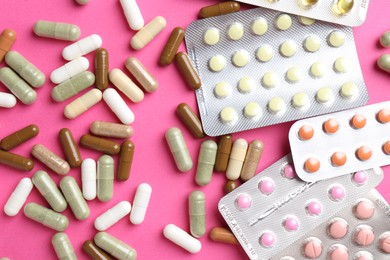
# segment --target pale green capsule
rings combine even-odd
[[[34,27],[34,31],[36,35],[43,37],[45,37],[63,40],[74,41],[78,39],[80,35],[81,34],[80,29],[77,25],[57,22],[53,22],[40,20],[35,23]]]
[[[35,91],[22,79],[13,71],[9,68],[8,67],[4,67],[0,69],[0,80],[18,99],[24,104],[28,105],[33,103],[36,99],[37,95]]]
[[[377,61],[377,63],[378,67],[385,71],[390,73],[390,54],[385,54],[381,55]]]
[[[180,171],[185,172],[186,172],[192,169],[193,163],[186,144],[180,129],[176,128],[177,127],[172,127],[166,132],[165,136],[169,146],[171,152],[173,156],[177,166]]]
[[[37,222],[42,224],[47,227],[51,228],[58,231],[65,231],[69,224],[68,218],[65,216],[61,214],[35,203],[28,203],[24,208],[24,212],[25,216]]]
[[[113,191],[114,169],[114,161],[112,157],[108,155],[104,155],[99,158],[97,168],[97,196],[99,200],[104,202],[109,200],[111,199],[113,195]]]
[[[90,210],[81,192],[79,187],[74,178],[70,176],[65,176],[60,182],[60,187],[75,216],[78,220],[83,220],[89,217],[90,213]]]
[[[216,160],[217,150],[218,146],[217,146],[216,142],[215,142],[211,140],[205,140],[201,145],[200,151],[199,154],[196,175],[195,180],[197,184],[203,186],[203,185],[207,185],[211,180],[212,175],[214,166]]]
[[[58,102],[64,101],[65,100],[76,95],[80,92],[89,87],[93,85],[95,81],[95,77],[93,73],[88,71],[85,71],[63,82],[52,89],[52,93],[51,95],[54,100]]]
[[[72,245],[67,235],[66,234],[61,232],[56,234],[52,237],[52,244],[54,248],[58,258],[61,260],[77,260],[77,257],[75,253]]]
[[[380,39],[380,44],[384,47],[390,47],[390,31],[385,31],[387,32],[383,33]]]
[[[105,232],[100,232],[95,235],[94,240],[94,241],[98,247],[99,247],[108,253],[120,260],[134,260],[137,258],[137,254],[136,250],[122,241],[116,238]]]
[[[206,231],[206,214],[205,199],[205,195],[203,192],[199,191],[194,191],[190,194],[189,199],[189,206],[190,226],[190,230],[191,234],[195,237],[200,237],[204,235]]]

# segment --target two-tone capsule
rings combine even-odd
[[[47,227],[48,227],[57,231],[65,231],[67,228],[69,224],[68,218],[65,216],[52,210],[35,203],[28,203],[24,208],[24,215],[29,218]]]
[[[199,119],[195,113],[189,105],[185,103],[180,103],[182,104],[179,104],[176,110],[177,115],[178,115],[181,120],[194,136],[198,138],[203,138],[205,135],[203,131],[202,125]]]
[[[73,213],[78,220],[83,220],[89,217],[90,211],[90,210],[82,194],[78,185],[73,177],[69,176],[64,176],[60,182],[60,186],[61,190],[65,197]]]
[[[243,166],[241,172],[240,177],[242,181],[246,181],[253,177],[256,173],[256,170],[260,160],[264,147],[263,143],[259,140],[253,140],[249,145],[248,151],[247,151]]]
[[[85,252],[94,259],[99,260],[111,260],[111,257],[97,246],[96,245],[92,240],[88,240],[84,242],[82,248],[84,251]]]
[[[51,95],[53,99],[57,102],[61,102],[66,100],[76,95],[82,91],[93,85],[95,81],[95,77],[93,73],[88,71],[84,71],[71,78],[66,80],[58,85],[52,89]]]
[[[96,34],[93,34],[80,40],[64,48],[62,52],[62,55],[65,60],[73,60],[77,58],[87,54],[101,47],[102,45],[102,40],[100,36]]]
[[[103,94],[103,98],[106,103],[112,111],[119,119],[123,124],[130,124],[134,122],[135,118],[134,114],[122,98],[115,89],[111,88],[109,88],[105,90]]]
[[[167,65],[172,63],[175,56],[179,48],[179,47],[183,40],[185,32],[183,28],[179,27],[176,27],[172,32],[166,44],[165,45],[162,53],[159,60],[160,65]]]
[[[64,128],[60,130],[59,135],[60,142],[64,152],[66,158],[71,167],[78,167],[81,165],[82,161],[81,155],[78,146],[75,141],[72,133],[68,128]]]
[[[105,232],[100,232],[95,235],[94,240],[94,241],[98,247],[99,247],[113,256],[119,259],[128,260],[136,260],[137,256],[137,254],[136,250],[122,241],[116,238]]]
[[[180,129],[175,127],[171,127],[166,133],[165,136],[169,146],[169,148],[174,158],[177,168],[182,172],[187,172],[192,169],[193,163],[186,144],[184,138]]]
[[[242,166],[244,162],[248,146],[248,144],[245,139],[239,138],[233,144],[226,173],[226,177],[230,180],[235,180],[239,178],[241,172]]]
[[[30,171],[34,168],[34,164],[33,160],[10,152],[0,150],[0,164],[3,164],[13,168],[25,171]]]
[[[101,90],[105,90],[108,86],[109,82],[108,78],[109,62],[109,56],[108,51],[104,48],[100,48],[96,50],[95,57],[95,67],[96,83],[96,87]]]
[[[115,68],[110,71],[109,76],[110,81],[124,94],[132,101],[135,103],[137,103],[141,102],[144,98],[144,94],[140,88],[122,71],[119,69]]]
[[[200,237],[204,235],[206,231],[206,216],[205,199],[205,195],[203,192],[199,191],[194,191],[190,194],[189,199],[189,208],[190,226],[190,230],[191,234],[195,237]]]
[[[99,158],[97,166],[97,196],[99,200],[104,202],[109,200],[113,197],[114,175],[114,161],[112,157],[108,155],[104,155]]]
[[[47,148],[41,144],[38,144],[33,146],[32,151],[32,155],[37,159],[59,175],[63,175],[67,174],[70,170],[70,165],[63,159]]]
[[[218,148],[216,160],[215,165],[215,170],[219,172],[225,172],[229,161],[229,157],[231,152],[233,140],[232,142],[232,136],[230,135],[225,135],[220,138],[220,139],[218,143]]]
[[[96,198],[97,188],[97,182],[96,163],[93,159],[89,158],[86,159],[82,161],[81,168],[82,190],[84,198],[87,200],[92,200]]]
[[[130,138],[134,133],[134,129],[130,126],[121,124],[102,121],[96,120],[98,121],[95,121],[91,124],[90,129],[91,133],[97,136],[116,138],[120,138],[123,139]]]
[[[73,260],[77,260],[78,259],[75,253],[72,245],[68,237],[65,233],[60,232],[60,233],[55,234],[52,238],[52,244],[55,250],[56,254],[59,259]]]
[[[237,12],[240,10],[240,4],[236,2],[232,1],[228,1],[226,2],[225,2],[209,6],[201,8],[199,15],[200,18],[206,18],[216,16]]]
[[[104,231],[109,228],[123,218],[130,213],[131,209],[131,204],[127,201],[122,201],[117,204],[103,213],[95,219],[94,223],[94,227],[98,230],[100,231]]]
[[[203,185],[207,185],[211,180],[215,162],[217,151],[217,145],[214,141],[210,140],[206,140],[201,144],[200,153],[199,151],[198,161],[195,180],[197,184],[203,186]]]
[[[79,57],[73,60],[72,60],[67,63],[56,69],[51,73],[50,78],[53,83],[58,84],[63,82],[81,73],[82,72],[87,70],[89,66],[89,62],[87,58],[83,57]]]
[[[0,63],[2,62],[4,58],[8,51],[9,51],[16,40],[16,33],[14,30],[10,29],[4,29],[0,35]]]
[[[181,73],[189,86],[194,90],[195,90],[199,89],[202,85],[200,78],[193,65],[187,54],[184,52],[180,52],[175,55],[175,58]]]
[[[82,147],[90,149],[105,153],[105,154],[114,155],[119,154],[120,150],[120,144],[116,142],[106,139],[98,137],[89,134],[85,134],[81,137],[80,142],[80,143]]]
[[[102,97],[102,93],[100,90],[96,89],[92,89],[86,93],[73,101],[67,105],[64,109],[64,116],[69,119],[73,119],[79,116],[101,101]]]
[[[0,80],[23,104],[28,105],[34,103],[37,97],[37,95],[35,91],[22,79],[13,71],[10,68],[6,67],[2,67],[4,68],[0,68]]]
[[[130,222],[133,224],[137,225],[143,223],[152,193],[152,188],[149,184],[145,183],[141,183],[137,188],[137,189],[133,202],[133,206],[132,210],[130,214]]]
[[[117,179],[120,181],[124,181],[128,179],[130,174],[133,158],[135,146],[130,140],[127,140],[123,142],[121,146],[121,150],[119,160],[117,175]]]
[[[10,196],[7,201],[4,207],[4,211],[6,215],[10,216],[14,216],[18,214],[20,210],[23,206],[28,197],[32,190],[33,186],[32,182],[30,178],[24,177],[26,178],[21,179],[15,189]]]
[[[7,136],[2,139],[0,143],[0,148],[3,150],[8,151],[27,141],[32,138],[38,135],[39,131],[38,125],[32,124],[14,132]]]
[[[39,20],[34,24],[34,28],[33,29],[35,34],[41,37],[45,37],[50,38],[57,39],[61,40],[74,41],[78,39],[81,33],[80,29],[77,25],[65,23],[57,22],[53,22],[49,21]]]
[[[139,50],[143,48],[149,43],[165,28],[167,23],[166,22],[165,18],[161,16],[157,16],[151,21],[147,24],[134,35],[131,40],[131,47],[136,50]]]
[[[157,81],[152,75],[137,58],[133,57],[129,57],[126,61],[125,65],[126,67],[136,79],[141,86],[148,92],[152,92],[156,91],[158,87],[158,83]]]

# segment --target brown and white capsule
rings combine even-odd
[[[180,103],[182,104],[179,104],[176,110],[177,114],[181,120],[195,137],[200,139],[204,137],[205,136],[203,130],[202,125],[199,119],[195,113],[188,104],[184,103]]]
[[[41,144],[38,144],[33,146],[32,151],[32,155],[37,159],[59,175],[63,175],[67,174],[70,170],[70,165],[63,159],[57,155]]]
[[[233,140],[232,142],[232,135],[225,135],[220,138],[220,139],[218,143],[218,148],[216,160],[214,168],[215,168],[215,171],[222,172],[226,172],[227,166],[229,161],[229,157],[231,152]]]
[[[96,79],[95,83],[97,88],[103,91],[103,90],[107,88],[109,83],[108,75],[109,65],[109,56],[108,51],[104,48],[100,48],[96,50],[95,57],[95,73]]]
[[[176,27],[172,32],[164,48],[159,60],[160,65],[167,65],[172,63],[175,56],[179,48],[179,47],[183,40],[185,32],[183,28],[179,27]]]
[[[68,128],[64,128],[60,130],[59,134],[60,142],[64,152],[66,158],[71,167],[75,168],[80,166],[82,162],[82,160],[80,152],[78,147],[71,132]]]
[[[244,162],[241,172],[240,177],[242,181],[246,181],[253,177],[256,173],[256,170],[260,160],[264,147],[263,143],[259,140],[253,140],[249,145],[249,146]]]
[[[129,140],[126,140],[121,146],[121,150],[119,160],[117,179],[120,181],[126,181],[129,177],[131,169],[133,158],[135,145]]]
[[[0,148],[3,150],[8,151],[23,143],[32,138],[38,135],[39,131],[39,129],[37,125],[33,124],[31,124],[3,138],[0,143]]]
[[[32,170],[34,166],[34,162],[30,159],[16,154],[0,150],[0,164],[3,164],[11,167],[14,168],[25,171],[30,171]]]
[[[120,145],[116,142],[112,141],[102,138],[87,134],[86,134],[81,137],[80,142],[81,146],[98,151],[102,152],[106,154],[113,155],[119,154],[120,150]]]
[[[152,92],[156,91],[158,87],[158,83],[157,81],[152,75],[143,65],[137,58],[133,57],[129,57],[126,61],[125,65],[126,67],[136,79],[141,86],[148,92]]]
[[[175,55],[175,58],[179,68],[187,83],[191,88],[195,90],[199,89],[202,85],[200,78],[191,61],[188,56],[185,52],[180,52]]]
[[[90,130],[94,135],[99,136],[114,138],[119,138],[123,139],[130,138],[134,133],[134,131],[132,127],[128,125],[126,125],[115,123],[100,121],[97,120],[92,123],[90,127]]]

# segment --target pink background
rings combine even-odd
[[[157,38],[141,51],[134,51],[128,46],[133,33],[128,26],[118,0],[91,0],[87,6],[79,6],[72,0],[4,1],[1,10],[0,29],[13,28],[17,33],[17,40],[13,47],[31,61],[49,77],[51,71],[65,63],[61,56],[61,51],[69,42],[37,37],[32,32],[33,23],[39,19],[75,23],[81,28],[82,38],[96,32],[103,38],[103,46],[110,52],[110,68],[119,68],[125,70],[124,62],[128,56],[136,56],[158,79],[161,87],[154,93],[145,95],[145,99],[138,105],[126,100],[137,117],[134,124],[135,134],[132,138],[136,148],[130,179],[125,182],[115,182],[114,198],[105,204],[96,200],[88,203],[92,213],[86,221],[77,221],[68,208],[64,214],[70,219],[70,226],[66,231],[80,259],[87,259],[87,255],[80,248],[86,239],[92,239],[96,231],[93,226],[94,218],[123,199],[132,202],[137,185],[145,181],[154,188],[145,222],[138,226],[132,225],[126,217],[107,231],[137,249],[139,259],[217,259],[245,259],[246,255],[240,247],[216,243],[210,240],[207,234],[201,238],[202,248],[200,253],[192,255],[163,238],[162,231],[166,224],[173,223],[189,232],[189,223],[187,203],[189,192],[199,189],[207,195],[207,231],[216,226],[225,226],[224,222],[217,209],[218,200],[224,195],[225,176],[216,172],[211,183],[203,188],[194,183],[195,166],[189,173],[179,173],[175,166],[164,137],[165,130],[173,126],[181,127],[195,165],[201,141],[194,138],[184,127],[175,114],[176,106],[183,101],[196,108],[195,96],[181,78],[175,65],[159,68],[157,61],[164,44],[173,28],[177,26],[185,27],[196,18],[200,7],[218,2],[210,0],[192,0],[138,1],[146,23],[159,14],[167,19],[167,27]],[[42,88],[37,90],[38,98],[35,104],[27,107],[19,102],[13,109],[0,109],[0,138],[31,123],[37,124],[40,128],[40,135],[12,151],[28,157],[34,144],[42,143],[63,157],[58,140],[58,131],[65,126],[72,130],[77,141],[82,134],[87,133],[91,122],[98,119],[115,122],[119,122],[103,101],[75,120],[67,120],[63,115],[63,109],[69,101],[56,103],[49,96],[54,85],[49,80]],[[375,64],[378,56],[389,51],[377,45],[380,34],[390,28],[388,21],[389,1],[371,1],[366,23],[355,30],[356,42],[363,72],[370,96],[370,103],[385,101],[390,94],[390,75],[377,69]],[[50,242],[54,231],[28,219],[20,212],[16,217],[8,217],[0,210],[0,257],[6,256],[12,259],[55,259],[56,255]],[[242,137],[249,141],[257,138],[265,142],[265,150],[258,169],[262,170],[289,152],[287,135],[291,122],[279,125],[234,134],[234,138]],[[25,173],[0,165],[0,207],[2,208],[21,178],[32,175],[37,170],[49,170],[36,160],[34,171]],[[390,202],[390,179],[387,175],[379,188],[386,199]],[[27,201],[48,205],[35,188]],[[102,154],[81,148],[82,157],[96,159]],[[80,169],[72,169],[69,175],[74,176],[80,185]],[[61,177],[51,172],[53,178],[57,184]],[[94,53],[86,56],[93,65]],[[1,84],[0,91],[8,90]],[[183,44],[179,50],[184,50]],[[386,173],[390,170],[384,167]]]

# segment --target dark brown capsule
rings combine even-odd
[[[108,73],[109,67],[109,58],[108,51],[104,48],[100,48],[96,50],[95,59],[95,73],[96,79],[95,83],[97,88],[103,91],[103,90],[107,88],[109,83]]]
[[[256,173],[256,170],[262,154],[264,147],[263,143],[259,140],[253,140],[249,145],[249,146],[243,165],[241,172],[240,177],[242,181],[246,181],[253,177]]]
[[[33,161],[31,159],[15,154],[9,152],[3,151],[0,150],[0,163],[17,169],[25,171],[30,171],[33,169],[34,165]]]
[[[236,244],[238,245],[239,243],[232,232],[228,229],[220,227],[215,227],[211,230],[210,235],[211,240],[218,242],[232,244]]]
[[[59,133],[60,141],[62,147],[66,158],[71,167],[75,168],[80,166],[82,162],[82,160],[80,152],[78,147],[70,130],[66,128],[62,128]]]
[[[178,115],[181,120],[195,137],[199,138],[203,138],[205,136],[203,131],[201,122],[193,110],[186,103],[183,103],[179,104],[176,110],[176,111]]]
[[[199,15],[200,18],[205,18],[227,14],[235,12],[238,12],[240,9],[240,4],[236,2],[232,1],[229,1],[225,2],[209,6],[201,8]]]
[[[240,184],[237,180],[230,180],[226,182],[225,187],[225,192],[228,193],[232,191],[237,188]]]
[[[102,138],[87,134],[86,134],[81,137],[80,142],[81,146],[98,151],[102,152],[106,154],[113,155],[119,154],[120,150],[120,146],[121,145],[116,142],[112,141]]]
[[[232,136],[230,135],[225,135],[220,138],[220,139],[218,143],[218,148],[215,166],[214,165],[215,171],[222,172],[226,172],[227,166],[229,161],[229,157],[231,152],[232,146]]]
[[[183,28],[179,27],[176,27],[172,32],[166,44],[160,57],[159,62],[162,65],[167,65],[172,63],[175,56],[184,37],[185,32]]]
[[[15,132],[7,136],[2,139],[0,145],[0,149],[7,151],[21,144],[34,137],[38,135],[39,131],[39,129],[37,125],[31,124],[26,127]]]
[[[119,156],[119,161],[117,179],[120,181],[126,181],[129,177],[131,169],[133,158],[135,145],[129,140],[126,140],[126,141],[122,143],[120,157]]]
[[[202,85],[200,78],[191,61],[188,56],[185,52],[180,52],[175,55],[175,58],[179,68],[187,83],[191,88],[195,90],[199,89]]]
[[[98,247],[96,246],[92,240],[88,240],[84,242],[82,248],[85,252],[95,260],[111,260],[112,258],[106,253]]]

